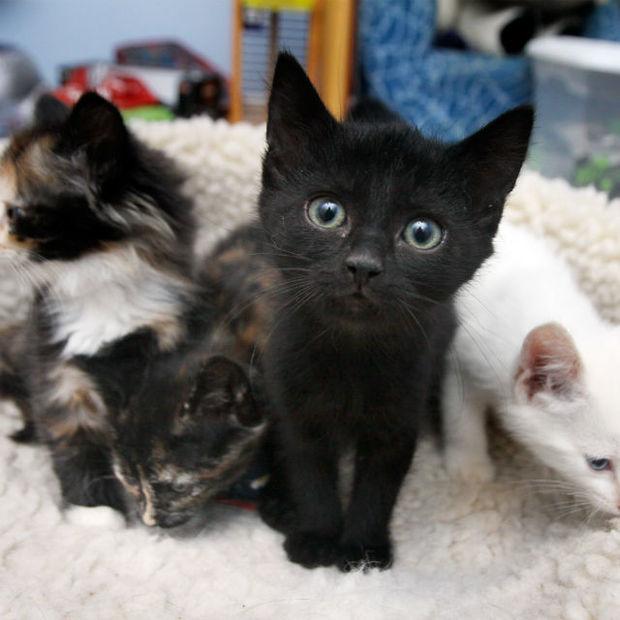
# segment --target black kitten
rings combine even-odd
[[[267,521],[282,523],[289,493],[295,525],[287,531],[285,546],[289,559],[306,567],[336,564],[343,570],[359,567],[388,567],[392,561],[389,525],[392,510],[415,449],[417,434],[454,328],[452,297],[490,254],[506,196],[513,187],[527,150],[533,115],[529,107],[508,112],[460,144],[446,145],[428,139],[396,118],[379,118],[375,108],[367,119],[362,113],[340,124],[327,111],[299,64],[288,54],[279,55],[272,86],[259,210],[270,252],[286,285],[280,294],[275,323],[264,357],[266,388],[277,413],[283,456],[283,475],[276,473],[261,509]],[[338,494],[338,460],[347,446],[355,448],[355,475],[350,503],[343,514]]]
[[[37,295],[24,332],[22,353],[8,367],[13,376],[22,380],[16,398],[27,395],[26,428],[17,438],[25,439],[36,429],[37,437],[49,445],[65,501],[82,505],[106,504],[122,509],[123,501],[119,485],[113,480],[107,446],[113,434],[112,413],[122,407],[141,381],[150,361],[175,349],[186,339],[190,309],[198,302],[190,277],[193,220],[190,203],[181,196],[180,187],[182,179],[168,159],[144,146],[130,134],[117,108],[94,93],[87,93],[70,112],[56,105],[39,105],[36,126],[13,137],[0,162],[0,253],[37,287]]]

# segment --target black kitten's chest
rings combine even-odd
[[[329,425],[334,431],[349,434],[353,431],[372,428],[374,433],[382,424],[390,426],[414,424],[413,420],[408,419],[410,404],[417,398],[424,400],[427,396],[429,371],[432,364],[425,341],[419,341],[412,335],[401,335],[393,339],[351,341],[345,337],[331,336],[304,346],[296,338],[305,338],[299,333],[293,333],[285,327],[283,331],[273,336],[274,345],[268,353],[268,380],[275,398],[292,415],[318,426]],[[312,340],[306,335],[306,344]]]

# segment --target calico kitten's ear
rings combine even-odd
[[[196,377],[195,384],[187,401],[181,411],[181,415],[188,415],[194,423],[207,418],[234,419],[243,426],[252,427],[259,425],[263,422],[262,416],[254,401],[249,380],[243,369],[236,363],[222,356],[214,356],[205,362]]]
[[[38,99],[35,105],[34,114],[34,124],[38,127],[52,127],[62,125],[67,119],[70,113],[70,109],[55,97],[48,94],[43,94]]]
[[[583,371],[581,361],[573,340],[569,333],[560,325],[556,323],[548,323],[537,327],[530,331],[523,343],[520,356],[519,365],[515,379],[515,390],[525,401],[529,402],[540,394],[547,394],[566,400],[577,393],[581,385]]]
[[[95,180],[100,183],[115,180],[122,171],[129,141],[129,134],[119,110],[107,100],[94,92],[88,92],[83,95],[74,106],[64,126],[59,150],[71,152],[80,149],[85,149],[87,164]]]
[[[320,139],[332,130],[337,124],[324,105],[304,70],[293,55],[284,52],[279,55],[275,68],[268,108],[267,139],[270,151],[284,157],[294,155],[300,151],[300,141]]]
[[[451,147],[451,151],[464,178],[465,190],[471,198],[472,208],[479,210],[479,221],[483,228],[494,235],[500,220],[506,197],[513,188],[526,156],[534,120],[534,113],[531,106],[521,106],[506,112],[463,141]]]

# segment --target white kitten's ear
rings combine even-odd
[[[582,364],[573,340],[567,330],[557,323],[547,323],[535,328],[526,336],[521,351],[518,370],[515,379],[515,389],[518,396],[528,403],[541,394],[551,395],[559,398],[568,399],[580,390],[582,379]]]

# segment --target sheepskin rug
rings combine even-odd
[[[482,486],[467,486],[447,479],[438,449],[430,440],[421,445],[392,519],[396,554],[395,567],[385,572],[342,574],[332,568],[309,571],[287,562],[281,545],[282,537],[262,524],[255,513],[220,505],[211,506],[197,523],[178,532],[157,531],[126,521],[108,508],[63,510],[47,454],[42,448],[13,445],[5,436],[17,425],[16,411],[7,404],[0,414],[0,619],[110,619],[335,618],[405,618],[512,619],[516,618],[615,619],[620,618],[620,524],[576,512],[561,499],[542,493],[538,480],[544,477],[524,452],[498,434],[493,450],[499,473],[498,481]],[[215,239],[251,215],[258,185],[264,128],[198,119],[162,124],[135,124],[135,131],[149,143],[172,154],[189,173],[187,191],[198,200],[201,221],[198,251],[205,251]],[[511,197],[507,217],[550,239],[571,264],[583,286],[607,319],[620,321],[620,205],[591,190],[576,190],[561,181],[550,181],[526,171]],[[23,315],[27,292],[1,264],[0,307],[5,321]]]

